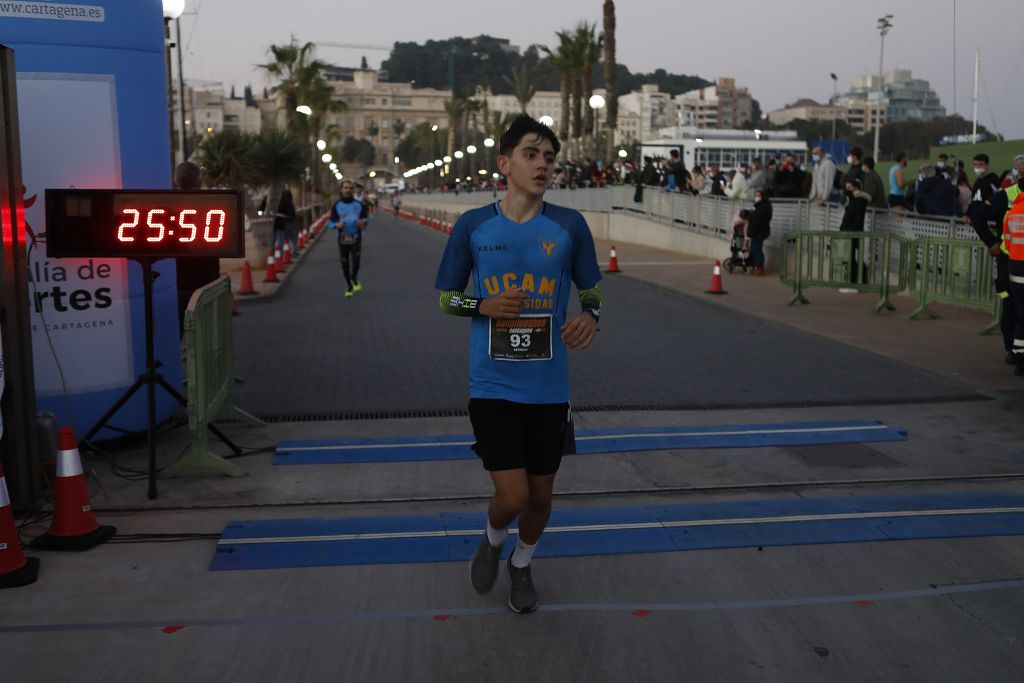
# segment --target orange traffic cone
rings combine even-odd
[[[298,242],[297,244],[299,252],[305,248],[305,229],[298,235]]]
[[[248,261],[246,260],[243,265],[241,284],[239,291],[239,295],[253,295],[258,294],[254,288],[251,270]]]
[[[721,272],[721,262],[716,260],[711,281],[710,289],[704,293],[710,294],[723,295],[728,293],[723,288]]]
[[[608,268],[605,272],[608,273],[618,273],[622,271],[620,271],[617,259],[616,249],[615,245],[612,245],[610,251],[609,263]]]
[[[6,486],[2,462],[0,462],[0,589],[27,585],[36,581],[38,575],[39,561],[35,558],[26,558],[22,552],[11,508],[10,500]]]
[[[31,542],[32,548],[64,550],[87,550],[108,540],[117,532],[114,526],[100,526],[97,522],[89,499],[86,481],[77,445],[77,441],[73,427],[68,426],[60,428],[56,473],[55,498],[52,523],[49,531]]]
[[[283,262],[286,268],[292,264],[292,257],[290,243],[286,241],[283,246]]]
[[[277,275],[275,260],[273,253],[272,252],[268,255],[267,266],[265,274],[264,283],[275,283],[279,282]]]

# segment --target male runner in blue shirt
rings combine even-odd
[[[487,530],[471,562],[471,583],[479,593],[490,591],[496,579],[509,524],[518,517],[518,542],[506,565],[511,585],[509,607],[519,613],[535,611],[538,601],[530,568],[531,557],[550,516],[553,485],[563,452],[569,422],[567,349],[585,349],[592,343],[600,313],[601,295],[596,285],[601,278],[590,230],[580,212],[544,203],[543,196],[550,183],[560,145],[552,130],[524,114],[516,119],[499,141],[498,169],[508,180],[508,191],[501,201],[462,214],[450,236],[436,279],[442,310],[449,314],[471,317],[469,412],[476,440],[474,449],[493,479],[494,493],[489,503]],[[573,282],[577,288],[583,311],[570,319],[566,315]],[[473,296],[464,294],[470,277],[473,281]]]
[[[341,184],[341,197],[332,207],[328,223],[328,229],[338,229],[338,242],[342,271],[347,287],[344,297],[352,297],[354,293],[361,291],[362,287],[358,280],[361,259],[362,235],[369,219],[368,211],[364,203],[354,195],[352,180],[344,180]]]

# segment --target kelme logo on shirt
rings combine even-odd
[[[538,238],[539,245],[546,256],[550,257],[557,246],[557,241],[547,241],[542,238]]]
[[[479,245],[477,248],[478,252],[503,252],[508,251],[509,248],[508,245],[502,244],[496,244],[494,245]]]

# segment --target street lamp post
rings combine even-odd
[[[835,155],[836,129],[837,110],[835,109],[837,100],[838,88],[838,79],[836,73],[830,73],[830,76],[833,81],[833,88],[834,92],[831,104],[833,108],[832,115],[832,123],[831,146],[830,152],[834,159]]]
[[[589,106],[594,110],[594,129],[593,133],[594,143],[594,147],[593,154],[596,159],[598,156],[598,145],[600,125],[599,116],[600,112],[606,105],[606,101],[604,97],[598,94],[593,94],[589,100]]]
[[[174,45],[170,38],[170,22],[179,18],[184,10],[185,0],[162,0],[162,4],[165,28],[165,55],[167,82],[169,125],[169,137],[172,175],[175,164],[175,149],[178,145],[175,139],[173,120],[175,115],[174,106],[174,93],[170,49]],[[180,76],[180,58],[181,54],[180,35],[180,24],[178,24],[178,38],[179,74]],[[182,129],[184,126],[184,113],[182,119]],[[183,99],[183,91],[179,96]]]
[[[880,47],[879,76],[878,89],[878,96],[875,109],[874,154],[875,163],[879,163],[880,120],[882,99],[884,91],[883,80],[884,40],[886,35],[893,26],[892,20],[894,15],[888,14],[878,19],[877,27],[881,36]]]

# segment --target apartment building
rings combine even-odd
[[[704,128],[738,128],[753,120],[753,99],[747,88],[738,88],[734,78],[719,78],[715,84],[677,95],[674,99],[677,110],[677,125]]]

